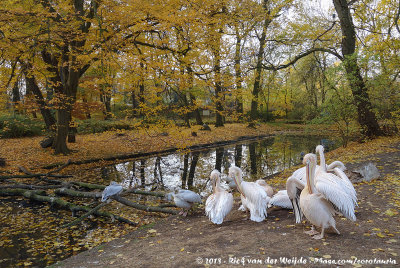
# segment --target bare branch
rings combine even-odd
[[[338,59],[343,60],[343,58],[341,55],[334,51],[329,49],[323,48],[313,48],[309,50],[298,55],[292,60],[289,63],[280,65],[278,66],[272,66],[274,65],[269,66],[263,65],[263,69],[268,70],[274,70],[274,71],[287,68],[288,67],[295,64],[297,61],[312,53],[320,51],[321,52],[325,52],[333,55],[337,57]]]

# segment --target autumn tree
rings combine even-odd
[[[334,6],[339,18],[342,34],[342,41],[341,46],[344,64],[350,86],[352,90],[354,99],[358,112],[358,121],[362,128],[362,133],[368,137],[378,136],[382,134],[382,132],[380,128],[375,114],[373,111],[367,88],[361,74],[361,72],[357,62],[357,55],[355,54],[356,48],[356,35],[355,28],[350,10],[351,4],[346,0],[333,0]]]

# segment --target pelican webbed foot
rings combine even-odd
[[[315,230],[314,226],[312,226],[310,231],[307,231],[303,232],[311,236],[319,234],[319,232]]]
[[[315,235],[313,236],[313,240],[314,239],[318,240],[323,238],[324,236],[324,232],[325,230],[322,226],[321,234]]]
[[[321,233],[321,234],[315,235],[311,238],[318,240],[323,238],[323,234]]]

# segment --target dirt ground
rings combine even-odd
[[[336,225],[341,234],[327,234],[323,240],[315,240],[303,232],[310,229],[308,221],[295,225],[292,211],[273,208],[268,210],[268,218],[259,224],[248,220],[246,214],[237,210],[240,202],[237,193],[235,197],[235,206],[222,225],[214,225],[206,217],[201,206],[186,218],[179,216],[171,216],[153,225],[143,227],[136,231],[125,236],[72,257],[56,264],[51,267],[219,267],[285,267],[289,266],[304,267],[381,267],[396,267],[400,261],[400,217],[399,212],[400,142],[390,146],[397,151],[377,154],[347,166],[350,171],[372,160],[380,170],[381,176],[372,182],[355,184],[360,206],[356,210],[357,221],[353,222],[341,217],[336,217]]]

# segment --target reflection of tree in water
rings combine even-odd
[[[177,154],[173,154],[161,157],[157,156],[145,159],[122,163],[99,170],[104,181],[104,184],[108,184],[112,180],[124,183],[125,187],[145,187],[149,190],[168,188],[180,187],[184,189],[192,189],[200,192],[210,188],[210,184],[207,184],[210,174],[213,169],[217,169],[226,174],[229,167],[233,164],[241,168],[246,179],[253,180],[271,175],[281,171],[285,168],[289,168],[300,163],[301,152],[307,153],[315,151],[316,145],[320,143],[321,139],[315,136],[278,136],[262,140],[249,142],[248,144],[235,144],[221,148],[211,149],[188,153],[181,155]]]
[[[241,167],[242,163],[243,146],[242,144],[239,144],[235,145],[235,151],[234,156],[235,166],[240,167]]]
[[[216,156],[215,169],[217,169],[220,173],[221,171],[222,164],[224,153],[224,148],[222,147],[216,149]]]
[[[157,188],[158,184],[159,185],[163,188],[164,188],[164,184],[163,179],[161,167],[161,157],[157,155],[154,167],[154,183],[156,183],[154,188]],[[157,172],[158,170],[158,174]]]
[[[184,164],[182,176],[181,178],[182,184],[181,188],[183,189],[186,188],[187,175],[188,171],[189,159],[189,153],[186,153],[184,156]]]
[[[141,184],[143,187],[146,183],[145,182],[145,168],[146,162],[143,158],[141,161],[140,159],[140,174]]]
[[[250,174],[253,181],[257,176],[257,160],[256,147],[258,143],[257,142],[253,142],[249,144],[249,148],[250,166]]]
[[[184,178],[182,175],[182,188],[185,189],[193,189],[193,184],[196,166],[199,159],[200,153],[199,151],[195,152],[190,153],[192,157],[191,161],[188,176],[186,180],[186,174]],[[184,167],[184,172],[188,169]]]

